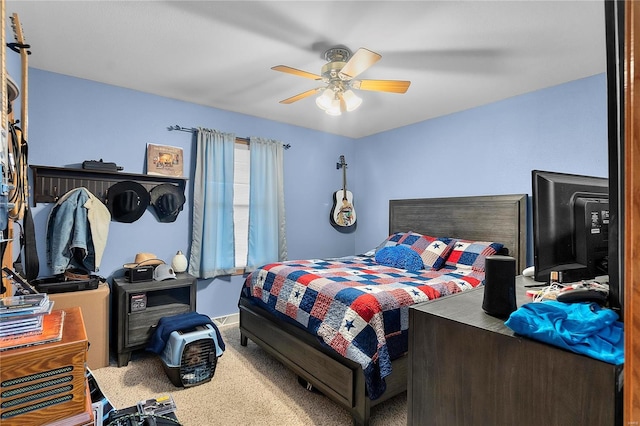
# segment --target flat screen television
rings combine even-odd
[[[609,186],[607,178],[536,170],[532,170],[532,198],[535,281],[548,282],[551,271],[557,271],[561,274],[563,282],[573,282],[608,275],[609,203]]]
[[[608,146],[610,197],[609,252],[609,306],[613,309],[619,311],[620,319],[624,318],[623,302],[624,298],[624,236],[625,201],[624,197],[625,155],[624,139],[625,129],[625,46],[625,1],[605,1],[605,24],[606,34],[607,76]]]

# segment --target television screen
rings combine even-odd
[[[533,227],[535,281],[548,282],[551,271],[560,272],[563,282],[573,282],[585,279],[589,279],[608,274],[609,198],[608,179],[599,177],[533,170],[532,175]]]

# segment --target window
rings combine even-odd
[[[247,262],[248,242],[249,193],[250,167],[250,152],[249,145],[243,141],[236,139],[234,154],[234,229],[235,251],[235,266],[238,268],[244,268]]]
[[[205,129],[198,129],[197,141],[196,170],[194,181],[194,194],[201,194],[201,197],[194,197],[193,212],[193,232],[190,255],[189,270],[198,277],[207,278],[233,274],[241,274],[271,260],[286,258],[286,239],[283,231],[285,227],[283,171],[283,144],[276,140],[250,137],[251,145],[249,149],[249,140],[236,138],[234,134]],[[236,191],[239,198],[233,198]],[[250,217],[252,227],[248,226]],[[258,201],[253,204],[254,196]],[[207,212],[207,206],[213,210]]]

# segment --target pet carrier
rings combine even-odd
[[[210,381],[214,375],[217,363],[217,338],[215,330],[210,324],[196,326],[190,329],[171,332],[169,338],[161,355],[164,369],[172,383],[176,386],[190,387]]]

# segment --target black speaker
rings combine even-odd
[[[516,302],[515,291],[516,262],[514,257],[495,255],[486,257],[485,266],[485,276],[484,295],[482,307],[487,314],[500,318],[507,318],[511,313],[517,309]]]

